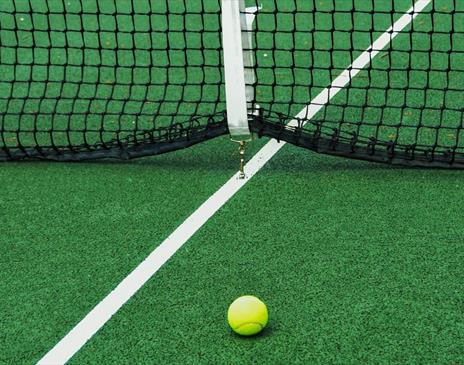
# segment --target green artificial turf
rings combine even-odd
[[[76,364],[233,363],[412,363],[464,363],[464,297],[462,203],[464,196],[461,172],[396,169],[360,162],[325,157],[287,146],[192,238],[70,362]],[[0,272],[0,364],[32,364],[42,357],[190,214],[236,171],[237,150],[226,137],[180,152],[131,162],[70,164],[26,163],[0,165]],[[95,130],[103,119],[110,136],[121,126],[126,129],[151,126],[152,120],[140,119],[135,127],[130,116],[139,109],[143,90],[134,89],[121,119],[114,119],[123,103],[106,104],[110,95],[118,99],[128,98],[128,85],[114,85],[115,75],[92,66],[83,76],[77,68],[69,67],[68,81],[100,82],[98,90],[86,85],[79,90],[67,86],[59,106],[54,99],[61,86],[63,67],[56,63],[50,71],[47,89],[49,98],[40,102],[32,97],[44,94],[39,84],[27,91],[28,66],[17,68],[18,87],[0,89],[0,99],[10,95],[27,100],[26,105],[9,104],[10,111],[62,108],[62,113],[90,108],[88,141],[102,137]],[[421,116],[429,117],[428,134],[418,136],[425,143],[436,136],[436,114],[420,115],[400,105],[416,102],[424,96],[410,91],[388,95],[373,88],[365,94],[364,86],[386,86],[383,72],[360,73],[351,85],[349,101],[343,90],[315,119],[338,123],[342,106],[347,104],[344,128],[357,130],[359,120],[377,120],[376,109],[387,102],[383,130],[363,125],[363,131],[405,143],[414,137],[394,122],[416,126]],[[294,61],[298,65],[308,65],[307,53],[315,46],[314,70],[289,74],[286,55],[278,54],[275,72],[283,87],[267,88],[275,81],[263,71],[256,93],[273,110],[295,114],[351,62],[342,31],[337,32],[333,46],[345,47],[333,60],[335,75],[323,69],[330,51],[328,32],[319,31],[312,40],[300,39]],[[245,339],[232,334],[226,323],[226,308],[238,295],[255,294],[268,303],[271,321],[267,329],[258,337]],[[181,118],[195,110],[199,89],[195,85],[184,92],[180,105],[176,86],[161,100],[155,86],[147,112],[159,102],[166,108],[161,123],[170,123],[177,109]],[[354,22],[358,30],[367,30],[375,19],[375,30],[389,26],[391,18],[370,14],[368,10],[389,10],[389,5],[357,2],[357,7],[366,7]],[[427,108],[461,105],[462,94],[430,93],[426,97]],[[272,65],[272,43],[290,44],[283,34],[278,39],[260,40],[257,60],[262,67]],[[205,90],[205,113],[223,109],[213,76],[210,90]],[[20,60],[27,63],[30,51],[30,18],[26,17],[19,35],[24,47]],[[317,1],[316,27],[328,26],[329,1]],[[401,34],[393,44],[393,64],[399,67],[405,62],[400,51],[408,42]],[[112,16],[101,17],[107,48],[114,47]],[[58,114],[53,123],[60,128],[69,126],[78,129],[83,120],[78,114],[69,120]],[[279,25],[284,28],[291,24],[291,9],[281,2]],[[357,51],[369,46],[370,34],[357,31],[354,40]],[[18,2],[25,12],[2,20],[3,30],[16,26],[13,20],[28,12],[28,2]],[[194,85],[202,81],[193,54],[188,74]],[[116,81],[144,80],[144,74],[133,75],[123,68]],[[396,16],[410,7],[411,0],[394,0]],[[444,76],[439,72],[430,74],[429,86],[439,88]],[[431,15],[418,16],[417,29],[427,31]],[[381,55],[372,64],[377,68],[390,66],[390,58]],[[439,0],[434,5],[443,12],[455,5],[451,0]],[[17,114],[5,119],[3,128],[18,128]],[[131,52],[121,48],[119,62],[131,65]],[[271,2],[266,0],[261,26],[270,20]],[[3,53],[3,76],[10,77],[8,62],[16,62]],[[440,143],[452,145],[459,136],[438,135]],[[416,73],[408,81],[420,89],[423,76]],[[46,78],[45,69],[37,66],[34,75],[38,82]],[[13,131],[3,143],[16,146],[18,134]],[[170,73],[172,84],[183,82],[184,73]],[[439,56],[432,61],[437,68],[447,64],[447,58]],[[198,40],[193,32],[197,19],[185,25],[191,31],[191,42]],[[456,126],[458,114],[449,114],[443,119]],[[18,136],[23,143],[35,143],[27,132]],[[348,19],[336,16],[337,27],[349,26]],[[23,129],[30,128],[30,113],[20,122]],[[266,141],[252,143],[248,158]],[[439,23],[449,30],[448,16],[441,14]],[[39,142],[48,143],[52,135],[47,132],[39,136]],[[416,37],[415,48],[426,45],[424,36]],[[56,132],[56,141],[67,141],[67,133]],[[447,84],[457,88],[462,72]],[[81,39],[71,31],[69,41],[74,45]],[[399,71],[395,83],[404,82],[405,72]],[[70,138],[77,144],[82,142],[82,133]],[[80,104],[93,95],[102,100]],[[50,120],[45,113],[42,126],[50,127]],[[173,37],[173,45],[181,46],[184,40]],[[171,27],[184,26],[177,16]],[[38,16],[34,25],[39,28],[44,16]],[[437,38],[434,47],[448,47]],[[10,35],[1,37],[4,45],[11,41]],[[151,79],[164,87],[166,79]],[[50,6],[56,10],[61,2],[53,1]],[[44,0],[33,5],[43,10]],[[361,107],[368,100],[373,109]],[[299,102],[290,105],[289,95]],[[217,51],[208,54],[214,62]],[[65,21],[57,17],[57,28]],[[453,60],[455,68],[462,55]],[[217,3],[207,2],[214,9]]]
[[[238,156],[235,145],[224,138],[188,150],[130,163],[96,163],[74,164],[26,163],[5,164],[0,167],[0,251],[0,269],[2,276],[0,283],[0,335],[1,341],[0,364],[30,363],[37,360],[63,336],[191,213],[205,200],[221,186],[224,181],[236,171]],[[250,154],[259,147],[259,143],[250,149]]]
[[[202,229],[72,360],[73,364],[106,362],[151,364],[156,363],[354,363],[412,363],[456,364],[464,361],[464,337],[463,303],[464,275],[462,271],[464,229],[460,219],[461,202],[464,197],[461,172],[394,169],[363,163],[315,156],[291,147],[287,147]],[[238,338],[226,325],[226,310],[233,299],[244,294],[254,294],[266,301],[270,310],[270,324],[263,334],[255,338]]]

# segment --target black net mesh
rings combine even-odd
[[[110,157],[132,157],[160,153],[189,145],[228,132],[225,123],[220,34],[220,5],[219,1],[97,0],[37,0],[25,1],[1,0],[0,5],[0,157],[9,159],[33,157],[65,160]]]
[[[267,2],[257,16],[256,44],[258,60],[257,71],[258,79],[256,99],[265,110],[261,121],[257,120],[252,124],[255,130],[320,152],[378,161],[413,165],[462,167],[464,146],[462,131],[464,112],[464,3],[451,0],[417,1],[297,1]],[[388,37],[388,44],[374,56],[370,55],[370,62],[335,96],[315,115],[309,118],[301,114],[296,128],[284,127],[291,120],[375,41],[410,9],[416,19],[406,18],[409,24],[394,37],[392,31]],[[422,5],[428,5],[420,11]]]
[[[0,160],[42,158],[64,160],[114,157],[127,158],[156,154],[181,148],[227,133],[221,37],[221,0],[112,0],[2,0],[0,4]],[[246,2],[247,8],[259,7],[253,26],[253,45],[256,81],[254,106],[260,110],[250,110],[250,128],[260,136],[269,136],[320,152],[376,161],[421,166],[462,167],[464,163],[462,129],[464,114],[464,3],[456,0],[389,0],[385,1],[363,0],[255,0]],[[387,43],[342,89],[312,115],[306,107],[326,88],[376,40],[413,6],[416,18]]]

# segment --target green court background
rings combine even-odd
[[[464,297],[462,203],[464,198],[462,172],[402,169],[317,155],[287,145],[142,288],[70,362],[77,364],[97,363],[140,364],[167,363],[447,363],[464,363]],[[52,347],[207,198],[236,172],[237,150],[225,137],[175,153],[136,161],[68,164],[38,163],[17,163],[0,165],[0,272],[0,364],[33,364]],[[235,336],[226,325],[226,310],[231,301],[242,294],[256,294],[268,304],[271,318],[268,328],[257,338],[246,339]],[[250,157],[266,141],[258,140],[248,150]]]

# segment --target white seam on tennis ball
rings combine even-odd
[[[260,326],[262,330],[264,327],[265,326],[258,322],[245,322],[247,323],[243,323],[233,328],[236,330],[240,329],[241,327],[247,325],[252,324],[256,324]]]

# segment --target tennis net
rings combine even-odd
[[[45,0],[23,1],[5,0],[0,3],[0,160],[36,159],[73,160],[104,158],[131,158],[158,154],[186,147],[229,133],[223,51],[223,30],[221,20],[221,0],[113,0]],[[457,168],[464,166],[464,4],[454,0],[416,1],[408,0],[366,1],[348,0],[250,0],[242,3],[241,18],[249,20],[243,39],[250,39],[245,47],[248,126],[253,135],[276,138],[322,153],[395,164]],[[377,54],[331,98],[318,107],[314,115],[301,113],[371,45],[407,12],[412,16],[409,23],[381,49],[370,49]]]

